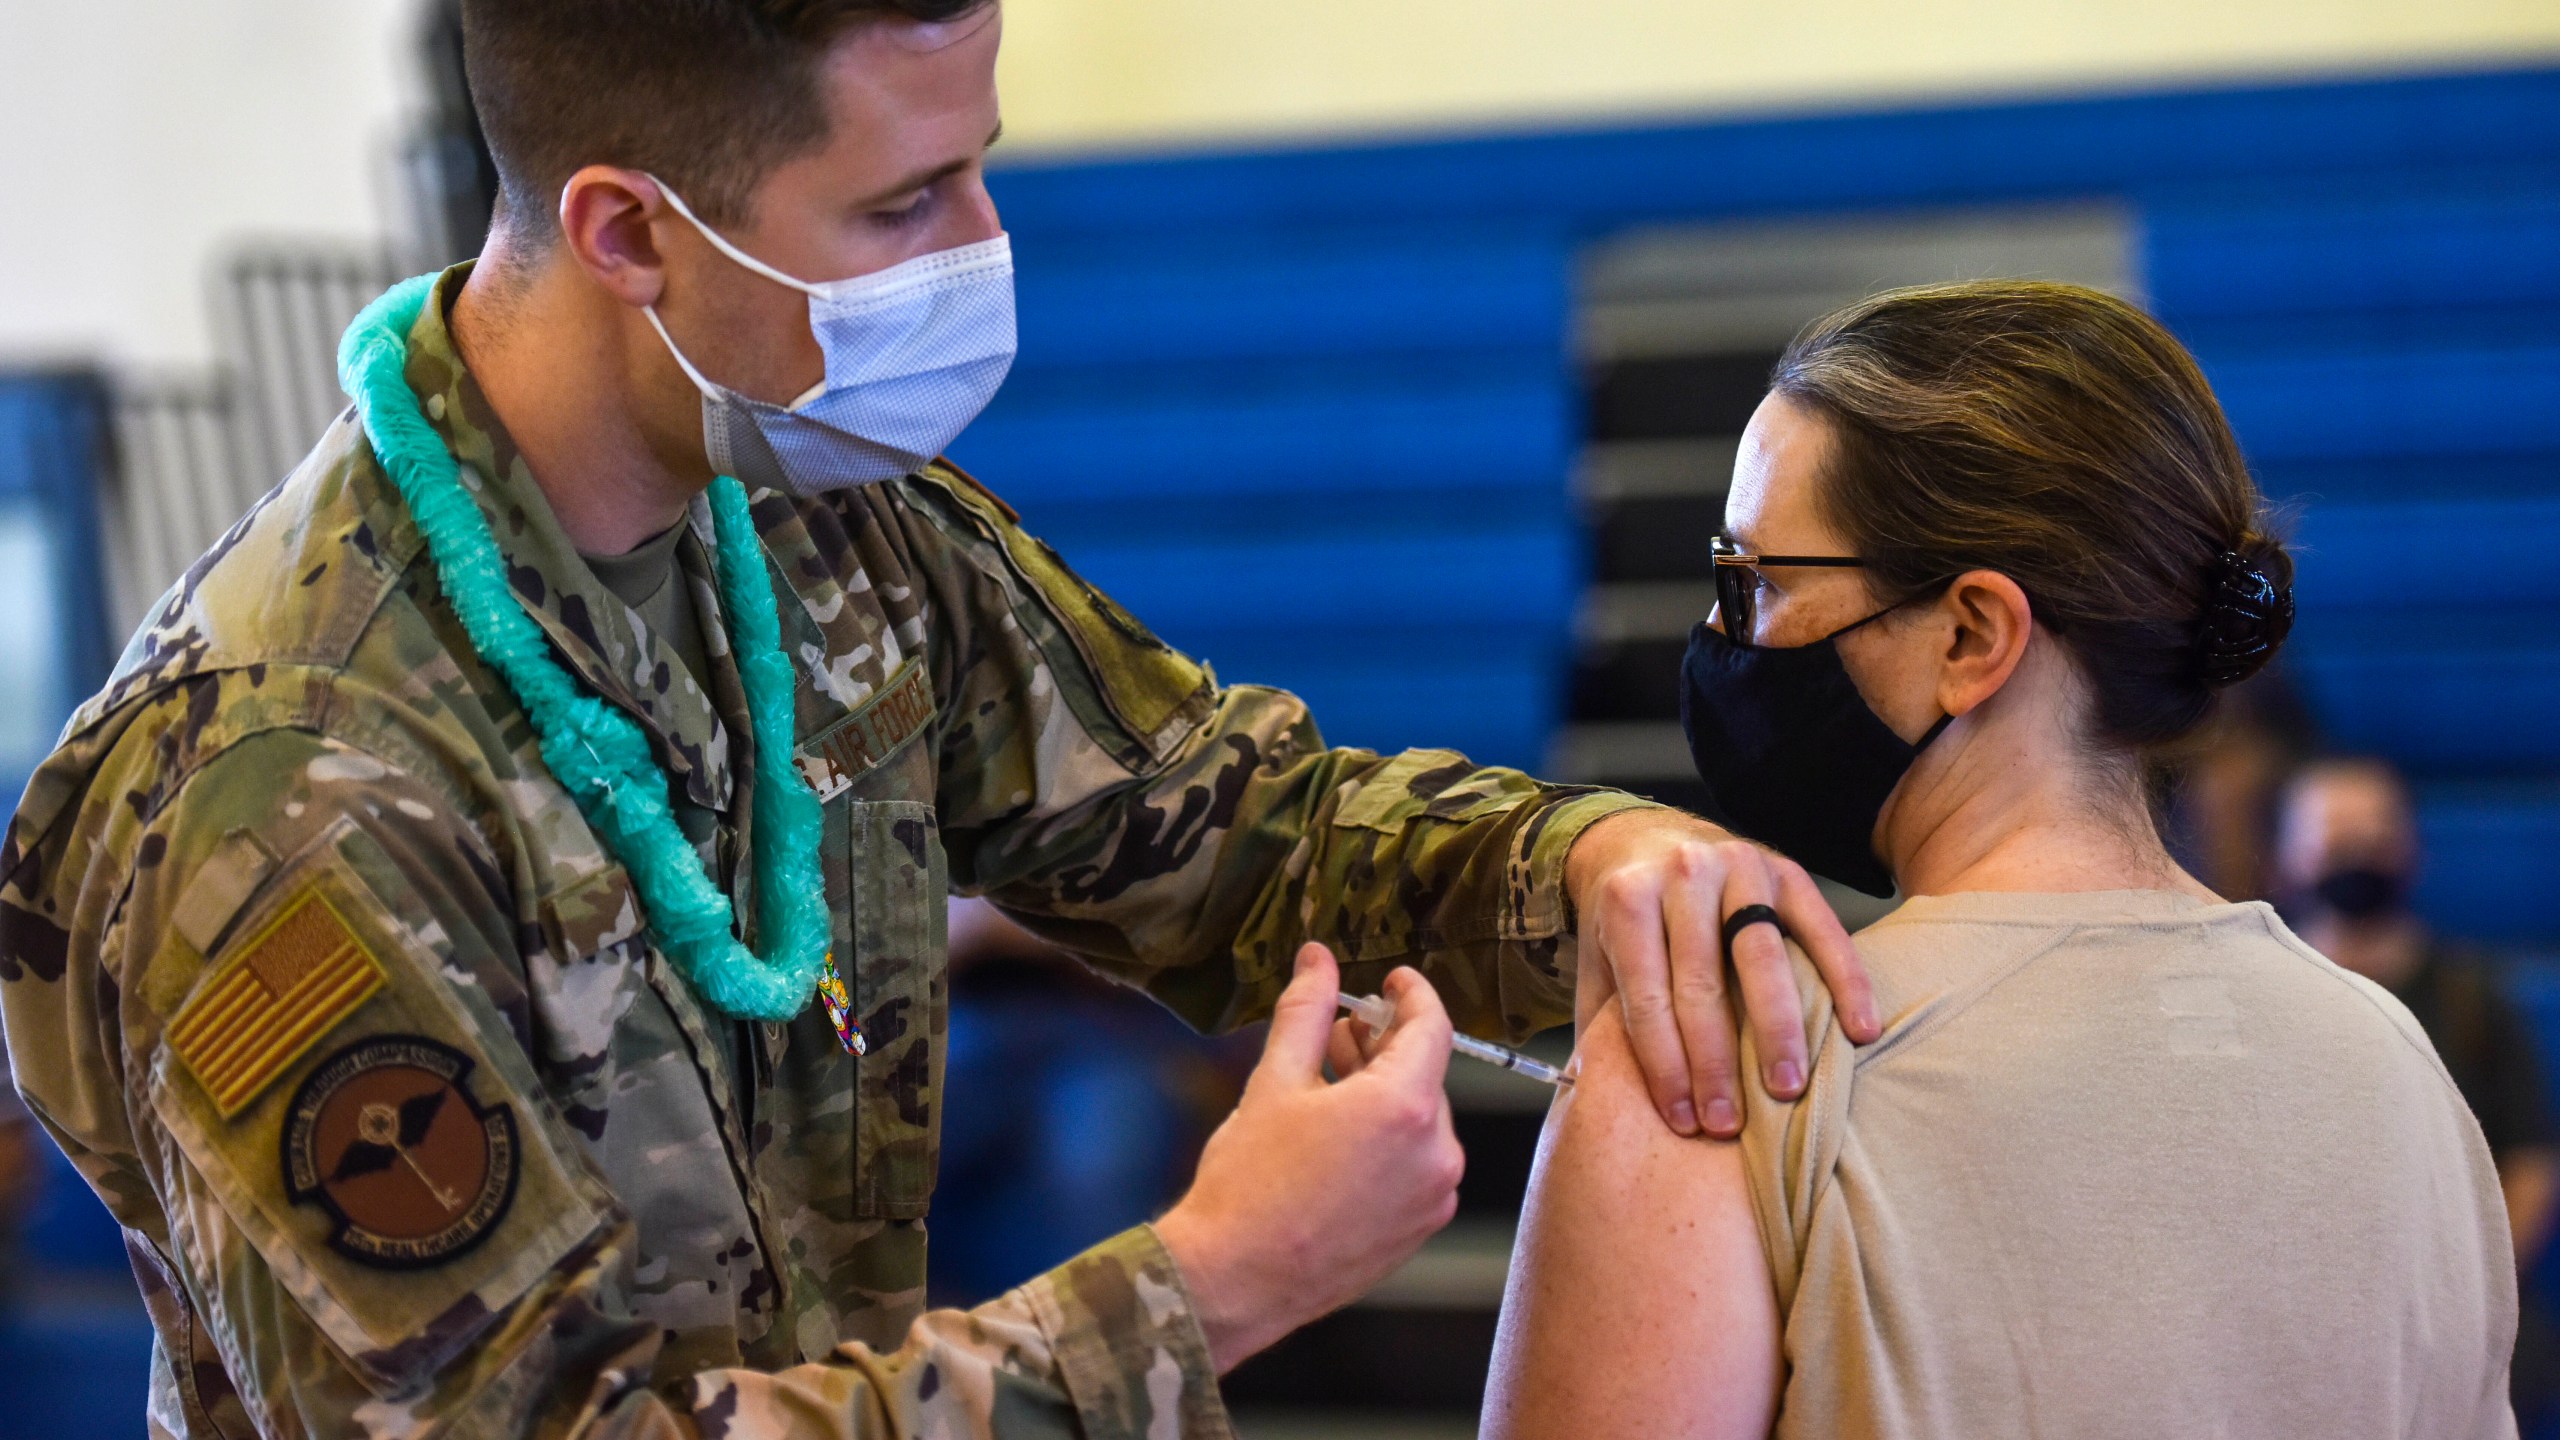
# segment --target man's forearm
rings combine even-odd
[[[1221,692],[1214,715],[1159,770],[1038,825],[992,836],[970,856],[991,900],[1119,977],[1142,985],[1202,1029],[1232,1028],[1266,1014],[1300,943],[1324,942],[1341,956],[1348,988],[1371,990],[1395,964],[1413,964],[1435,981],[1462,1029],[1510,1037],[1569,1016],[1573,933],[1563,873],[1576,838],[1597,819],[1648,803],[1613,792],[1547,786],[1515,770],[1477,766],[1449,750],[1393,754],[1323,747],[1301,702],[1284,692],[1241,686]]]
[[[1179,1267],[1150,1228],[1139,1226],[972,1310],[935,1310],[918,1317],[894,1351],[846,1343],[819,1359],[774,1372],[726,1367],[702,1371],[672,1395],[633,1385],[578,1435],[670,1434],[699,1428],[739,1440],[892,1440],[929,1435],[1004,1440],[1010,1435],[1076,1433],[1097,1440],[1233,1440],[1207,1347]],[[574,1403],[590,1386],[563,1376],[559,1397]]]

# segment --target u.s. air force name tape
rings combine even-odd
[[[804,779],[823,803],[850,789],[862,776],[887,760],[929,726],[937,711],[930,674],[920,659],[911,659],[861,707],[801,746],[795,760]]]

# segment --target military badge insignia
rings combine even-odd
[[[420,1036],[389,1035],[366,1039],[329,1055],[301,1085],[286,1116],[281,1149],[287,1192],[293,1202],[317,1202],[338,1223],[330,1245],[353,1260],[384,1269],[416,1269],[439,1264],[471,1249],[494,1230],[512,1202],[520,1161],[513,1113],[503,1105],[481,1107],[466,1084],[474,1063],[459,1051]]]

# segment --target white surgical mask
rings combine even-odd
[[[710,381],[678,348],[652,305],[646,312],[680,366],[702,393],[706,450],[713,468],[748,485],[807,495],[903,477],[937,457],[986,406],[1008,373],[1016,351],[1013,270],[1008,236],[925,255],[873,274],[826,284],[806,283],[755,259],[701,221],[672,189],[657,181],[672,207],[733,262],[809,296],[811,325],[824,357],[824,379],[787,407],[753,399]]]

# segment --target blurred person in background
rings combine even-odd
[[[2288,776],[2314,752],[2319,740],[2317,721],[2281,662],[2229,691],[2221,708],[2195,737],[2165,752],[2159,777],[2162,838],[2181,865],[2215,892],[2232,899],[2273,899],[2277,888],[2270,851],[2278,800]]]
[[[2284,787],[2273,849],[2278,900],[2302,938],[2338,964],[2388,989],[2417,1018],[2480,1125],[2497,1168],[2519,1270],[2530,1272],[2545,1251],[2560,1202],[2560,1139],[2555,1130],[2545,1064],[2529,1023],[2500,985],[2497,955],[2438,934],[2412,909],[2412,892],[2423,862],[2412,795],[2396,767],[2375,757],[2314,760],[2297,771]],[[2547,1415],[2560,1395],[2560,1328],[2552,1325],[2547,1297],[2528,1289],[2519,1325],[2514,1388],[2519,1413]]]
[[[2302,938],[2334,962],[2387,988],[2417,1018],[2477,1118],[2498,1165],[2520,1268],[2530,1268],[2549,1238],[2560,1188],[2560,1157],[2542,1061],[2530,1027],[2498,984],[2495,955],[2436,934],[2410,905],[2422,861],[2411,795],[2394,766],[2374,758],[2317,760],[2301,769],[2284,788],[2275,848],[2279,902]]]

